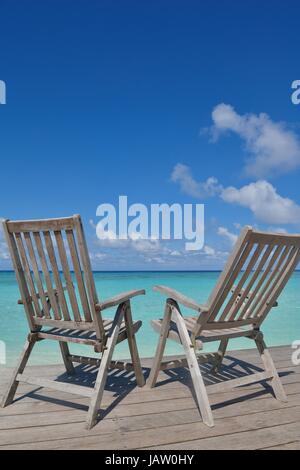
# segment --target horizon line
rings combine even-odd
[[[97,273],[120,273],[124,272],[129,273],[147,273],[166,272],[220,272],[223,270],[219,269],[211,270],[206,269],[200,270],[100,270],[96,269],[96,270],[92,269],[92,272]],[[16,272],[12,269],[0,269],[0,273],[3,272],[9,272],[13,273]],[[74,273],[74,270],[70,270],[71,273]],[[60,273],[63,273],[63,271],[59,270]],[[51,273],[54,271],[50,270],[49,272]],[[41,269],[39,272],[43,273],[42,272]]]
[[[93,273],[191,273],[200,273],[221,272],[224,270],[220,269],[214,269],[210,270],[206,269],[200,270],[92,270]],[[12,273],[16,272],[12,269],[0,269],[0,273],[4,272],[8,273]],[[300,269],[295,269],[294,272],[300,272]],[[60,273],[63,273],[63,270],[59,270]],[[71,273],[74,273],[74,270],[70,270]],[[49,272],[51,273],[54,271],[50,270]],[[43,273],[42,272],[41,269],[39,272]]]

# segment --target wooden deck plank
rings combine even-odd
[[[299,441],[295,441],[284,444],[264,448],[264,450],[300,450],[300,439]]]
[[[77,368],[81,375],[73,377],[68,377],[63,367],[59,366],[59,369],[55,366],[51,374],[46,367],[40,367],[38,370],[36,367],[30,368],[31,375],[38,375],[43,378],[52,379],[60,378],[64,381],[69,381],[74,383],[74,380],[82,384],[82,379],[86,381],[86,378],[81,370]],[[160,388],[160,382],[163,382],[163,387],[171,389],[182,386],[180,382],[176,380],[176,374],[172,371],[160,372],[157,386]],[[300,373],[300,366],[293,366],[290,360],[283,360],[285,361],[276,362],[277,370],[284,375],[286,372],[294,373]],[[0,394],[3,393],[10,377],[10,370],[5,370],[1,375],[0,390]],[[132,382],[134,386],[134,377],[132,373],[124,374],[120,374],[116,376],[116,386],[118,381],[121,388],[123,383],[119,381],[120,376],[127,386],[130,377],[132,378]],[[20,384],[16,396],[20,396],[34,388],[34,386],[24,384]],[[91,369],[86,369],[90,376],[96,378],[96,368],[89,368]],[[137,387],[130,392],[133,393],[144,393],[144,390]],[[223,372],[222,376],[229,378],[230,371],[229,369]],[[251,365],[257,367],[257,371],[261,370],[261,364],[256,364],[251,361]],[[244,371],[241,367],[234,366],[236,370]],[[188,383],[188,375],[186,372],[185,377],[185,383]],[[225,361],[225,365],[230,365],[232,361]],[[209,379],[207,376],[205,379],[207,383],[209,383]],[[115,377],[115,374],[111,374],[111,378]],[[180,375],[182,376],[185,374],[180,371]],[[173,375],[174,381],[170,382]],[[88,380],[92,383],[92,379]]]
[[[93,433],[89,436],[82,435],[78,437],[56,439],[37,442],[5,445],[0,448],[5,449],[21,448],[34,449],[137,449],[141,448],[156,449],[219,449],[223,448],[252,449],[259,448],[275,442],[275,444],[289,442],[293,439],[300,439],[300,429],[299,425],[300,413],[300,407],[293,407],[283,412],[279,410],[270,411],[238,417],[216,420],[215,428],[209,428],[200,422],[168,426],[157,428],[150,428],[145,432],[136,431],[128,432],[118,431],[106,434],[99,434]],[[282,428],[282,435],[277,431]],[[192,434],[193,440],[189,440]]]
[[[285,443],[289,443],[294,439],[300,439],[300,431],[299,422],[294,422],[286,424],[279,425],[243,432],[239,432],[213,438],[176,443],[176,445],[158,446],[147,449],[164,450],[170,450],[179,448],[182,450],[224,450],[232,449],[237,450],[256,450],[263,449],[271,445],[275,446],[284,445]]]
[[[135,387],[130,380],[133,374],[112,371],[103,399],[103,410],[104,418],[90,431],[86,431],[84,426],[89,398],[80,397],[59,391],[43,389],[25,384],[20,384],[16,402],[0,411],[0,449],[130,449],[140,448],[159,449],[262,448],[299,448],[300,436],[300,366],[293,366],[290,360],[292,350],[288,347],[279,347],[271,350],[289,398],[288,404],[276,401],[267,389],[260,384],[255,384],[233,390],[210,394],[216,426],[210,429],[202,423],[193,397],[188,386],[188,373],[184,370],[178,372],[170,371],[160,373],[157,387],[153,389]],[[227,358],[235,357],[240,364],[233,373],[232,368],[226,366],[221,376],[228,379],[234,374],[239,374],[246,367],[260,367],[259,357],[252,350],[228,352]],[[25,371],[31,375],[37,374],[44,378],[66,377],[62,366],[56,365],[47,367],[32,366]],[[76,379],[80,385],[88,385],[88,381],[95,375],[95,368],[89,368],[94,374],[82,373],[83,368]],[[9,380],[9,370],[1,369],[0,394],[5,390],[5,383]],[[143,359],[143,367],[149,367],[151,360]],[[213,381],[213,376],[207,375],[208,381]]]
[[[38,391],[30,396],[26,395],[22,399],[22,394],[14,404],[1,410],[1,416],[10,415],[66,410],[72,411],[73,408],[83,407],[87,406],[88,402],[85,398],[79,398],[69,394],[63,394],[54,390],[38,389]],[[134,404],[141,404],[149,402],[154,402],[166,400],[168,401],[189,398],[193,402],[191,392],[189,388],[183,384],[175,387],[178,382],[173,382],[174,388],[168,388],[164,385],[155,389],[143,389],[138,393],[133,393],[134,389],[126,395],[121,393],[119,397],[120,401],[118,406],[122,409],[122,407]],[[228,390],[221,393],[210,395],[212,404],[222,401],[238,399],[244,396],[251,398],[252,394],[257,399],[269,396],[268,392],[266,393],[260,384],[249,385],[249,386],[234,390]],[[300,373],[295,372],[290,368],[291,374],[283,375],[282,381],[287,388],[287,392],[291,393],[300,391]],[[116,398],[114,392],[105,391],[103,403],[103,408],[110,406]],[[150,410],[145,410],[144,406],[144,412],[150,412]]]

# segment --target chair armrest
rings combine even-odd
[[[185,306],[199,312],[204,312],[208,311],[208,307],[205,305],[199,304],[195,301],[173,289],[165,286],[158,285],[153,287],[153,290],[161,293],[172,299]]]
[[[132,298],[133,297],[140,295],[145,295],[145,290],[141,289],[137,290],[133,290],[121,293],[115,296],[97,304],[96,305],[96,311],[101,311],[111,307],[119,305]]]

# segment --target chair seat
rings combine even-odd
[[[44,329],[38,332],[38,337],[45,339],[50,339],[89,345],[93,346],[100,342],[97,340],[95,331],[88,330],[72,329],[61,328],[57,327],[52,327],[54,328]],[[118,343],[126,339],[127,338],[127,334],[125,322],[123,321],[121,325],[117,342]],[[109,319],[105,319],[103,323],[105,331],[108,335],[112,325],[113,320]],[[132,325],[133,331],[135,333],[139,330],[142,324],[142,321],[134,321]]]
[[[252,326],[248,326],[244,327],[238,327],[222,329],[212,329],[202,330],[200,335],[196,339],[196,347],[200,349],[202,345],[202,343],[220,340],[224,337],[228,338],[245,337],[250,336],[253,331]],[[177,326],[175,322],[171,321],[170,325],[170,329],[169,333],[168,338],[172,339],[178,342],[181,342],[179,336]],[[183,317],[185,324],[190,335],[191,335],[197,321],[197,317]],[[157,320],[152,320],[151,324],[155,331],[160,332],[162,325],[162,318]]]

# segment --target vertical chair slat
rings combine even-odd
[[[268,287],[264,288],[263,295],[262,295],[259,303],[258,303],[251,316],[254,318],[259,316],[263,313],[260,309],[264,309],[269,302],[269,298],[273,296],[273,292],[276,290],[278,285],[280,285],[280,281],[286,271],[292,263],[294,256],[297,251],[296,247],[289,247],[288,254],[279,267],[277,265],[272,274],[272,275],[268,281]]]
[[[239,258],[244,248],[244,246],[252,231],[251,227],[245,227],[240,234],[231,254],[230,255],[218,280],[208,299],[207,305],[213,310],[216,302],[220,294],[220,291],[226,282],[230,275],[232,268],[236,262]]]
[[[285,246],[281,252],[280,256],[277,262],[274,267],[273,271],[269,271],[269,276],[266,280],[266,281],[261,287],[257,294],[253,304],[247,312],[245,319],[249,318],[253,318],[255,315],[254,313],[262,298],[276,275],[276,274],[282,265],[288,254],[290,250],[290,246]]]
[[[57,245],[62,268],[66,283],[68,293],[75,321],[81,322],[81,317],[79,309],[75,291],[69,266],[66,253],[66,249],[64,243],[61,231],[54,231],[54,233]]]
[[[84,313],[85,321],[92,321],[88,300],[84,284],[79,260],[73,230],[66,230],[66,232],[68,243],[73,264],[75,274],[78,286],[79,293]]]
[[[22,268],[22,266],[17,247],[15,239],[13,234],[9,233],[7,226],[6,220],[3,224],[3,228],[6,240],[12,256],[13,265],[15,270],[17,280],[20,288],[20,292],[25,311],[29,326],[32,332],[37,329],[34,321],[34,310],[31,302],[28,301],[29,296],[30,296]]]
[[[274,251],[273,254],[270,253],[271,258],[266,261],[269,261],[268,264],[259,280],[258,281],[250,297],[245,305],[241,308],[240,315],[240,319],[247,319],[251,314],[251,307],[252,303],[256,300],[256,297],[268,276],[271,270],[283,249],[282,245],[278,245]],[[276,242],[275,245],[276,247]]]
[[[226,308],[228,314],[228,320],[230,321],[234,320],[236,315],[238,312],[239,308],[242,304],[248,293],[250,288],[248,284],[252,285],[250,280],[245,288],[244,286],[250,275],[259,257],[263,250],[264,246],[263,244],[259,244],[256,249],[249,261],[246,269],[241,278],[241,279],[233,293],[231,298]],[[237,295],[240,295],[240,299],[237,300]],[[243,287],[245,289],[242,293]]]
[[[48,303],[46,297],[38,266],[30,234],[29,232],[24,232],[23,234],[31,262],[31,264],[33,271],[38,290],[39,295],[42,303],[43,308],[43,312],[46,318],[51,319],[51,315]]]
[[[64,319],[64,320],[68,321],[71,319],[70,316],[67,303],[65,297],[63,288],[60,275],[57,264],[56,257],[51,236],[50,231],[44,231],[43,233],[46,247],[52,270],[54,278],[58,296],[59,301]]]
[[[85,237],[81,222],[80,216],[74,216],[74,220],[79,251],[84,273],[89,299],[91,312],[94,319],[94,322],[98,339],[104,341],[105,337],[105,334],[103,322],[101,315],[98,314],[95,307],[98,302],[98,298],[95,285],[89,256]]]
[[[265,311],[260,314],[259,319],[259,324],[261,324],[277,299],[288,281],[292,273],[297,266],[300,260],[300,249],[296,247],[292,258],[286,266],[285,270],[283,271],[283,275],[280,281],[277,285],[269,299],[268,304],[265,305]]]
[[[60,320],[61,316],[60,309],[57,300],[55,291],[53,289],[51,278],[47,264],[47,261],[45,256],[44,249],[41,238],[39,232],[33,232],[33,238],[34,238],[38,254],[40,259],[42,270],[46,284],[51,306],[53,310],[55,319]]]
[[[35,286],[32,277],[30,266],[27,257],[25,249],[23,243],[22,237],[20,233],[15,233],[15,237],[17,246],[18,248],[22,263],[25,276],[27,280],[27,284],[28,284],[32,300],[34,304],[35,310],[38,317],[43,317],[43,315],[36,292]]]
[[[252,297],[252,293],[250,296],[250,292],[253,286],[261,273],[275,245],[275,241],[271,242],[268,247],[265,251],[250,281],[244,291],[240,299],[237,304],[237,309],[240,313],[237,319],[242,321],[243,317],[243,312],[240,311],[241,308],[248,295],[249,295],[249,300],[248,298],[246,302],[248,307],[249,302]]]
[[[236,264],[229,275],[228,281],[214,308],[210,320],[215,319],[219,312],[229,293],[234,283],[246,261],[253,247],[252,243],[248,242],[246,245],[244,250],[241,255]],[[222,313],[221,319],[225,319],[224,313]]]

